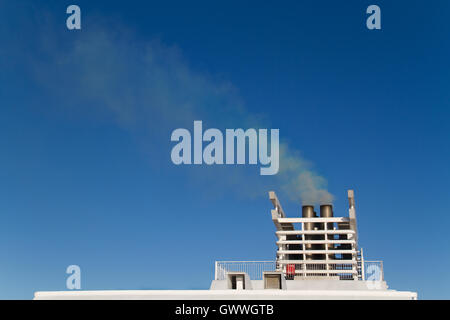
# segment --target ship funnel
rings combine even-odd
[[[314,211],[314,206],[308,205],[303,205],[302,208],[302,217],[305,218],[312,218],[316,217],[316,213]],[[304,224],[305,230],[314,230],[315,224],[311,222],[308,222]]]
[[[302,206],[302,217],[305,218],[311,218],[315,217],[314,207],[310,205],[306,205]]]
[[[309,205],[306,205],[302,206],[302,217],[305,218],[312,218],[316,217],[316,213],[314,211],[314,206]],[[304,223],[304,230],[307,231],[314,230],[315,224],[316,223],[311,222],[308,222]],[[314,248],[313,244],[308,243],[304,245],[305,250],[313,250]],[[313,260],[314,258],[313,254],[305,254],[305,260]],[[314,236],[306,233],[305,238],[307,240],[314,240]]]
[[[332,205],[326,204],[328,205],[320,205],[320,217],[328,218],[329,217],[333,217],[333,210]]]
[[[325,218],[329,218],[333,217],[333,209],[332,205],[326,204],[328,205],[321,205],[320,208],[320,217]],[[327,223],[326,226],[328,230],[332,230],[333,228],[333,223]],[[328,244],[326,245],[328,250],[333,250],[334,248],[334,244]],[[328,234],[325,239],[328,240],[334,240],[333,235]],[[335,255],[328,255],[328,259],[335,259]]]

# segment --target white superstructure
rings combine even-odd
[[[215,275],[209,290],[142,290],[94,291],[35,292],[35,299],[142,299],[161,300],[165,299],[176,300],[233,300],[283,299],[287,300],[316,299],[417,299],[417,292],[389,290],[385,281],[382,261],[365,261],[361,250],[358,246],[358,237],[354,195],[353,190],[348,190],[349,217],[334,217],[332,205],[328,204],[320,205],[320,216],[315,212],[313,206],[308,205],[302,206],[302,217],[288,218],[274,192],[269,192],[269,196],[274,208],[270,213],[276,229],[277,245],[276,259],[272,261],[215,261]]]

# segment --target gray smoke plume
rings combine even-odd
[[[282,144],[280,147],[280,166],[279,179],[281,188],[292,200],[301,201],[303,205],[326,204],[332,204],[334,197],[331,193],[327,191],[327,180],[311,169],[312,165],[311,163],[303,158],[298,151],[292,149],[286,144]]]
[[[164,139],[170,144],[167,132],[176,128],[190,126],[195,119],[206,120],[218,127],[222,126],[226,128],[253,127],[271,128],[254,119],[259,117],[247,111],[235,88],[231,84],[218,80],[207,74],[193,70],[183,58],[178,47],[164,45],[161,41],[156,40],[145,43],[134,38],[132,33],[111,31],[111,28],[91,27],[84,31],[63,50],[58,41],[58,35],[51,32],[52,28],[48,28],[42,33],[38,50],[28,57],[36,80],[53,94],[68,98],[64,108],[73,100],[72,107],[89,109],[91,106],[107,112],[120,126],[154,135],[163,134],[160,140],[154,139],[160,143]],[[286,193],[294,200],[300,200],[306,204],[331,203],[334,197],[326,190],[327,184],[325,179],[311,169],[311,164],[285,143],[280,145],[280,171],[274,178],[277,182],[273,187]],[[227,168],[226,178],[229,182],[242,188],[247,185],[247,192],[266,192],[268,187],[261,184],[257,175],[253,178],[230,173],[237,172],[235,168]],[[213,181],[218,180],[210,171],[204,175],[209,176]],[[222,110],[218,121],[217,110]],[[34,58],[37,54],[41,57],[38,61]]]

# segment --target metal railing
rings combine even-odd
[[[275,261],[215,261],[215,280],[225,280],[226,278],[227,272],[243,272],[247,273],[252,280],[263,280],[263,271],[272,271],[276,270],[276,265]]]
[[[284,261],[280,269],[283,271],[287,279],[291,280],[301,278],[333,277],[334,278],[338,277],[341,280],[353,280],[357,275],[357,269],[355,264],[351,261],[347,262],[343,261],[339,263],[319,263],[321,262],[313,263],[310,259],[301,263],[288,263],[288,261]]]
[[[280,269],[285,273],[287,279],[294,279],[295,276],[311,277],[330,276],[338,276],[342,280],[353,279],[357,274],[359,279],[371,281],[384,281],[383,266],[383,261],[364,261],[363,268],[353,268],[357,266],[346,262],[326,264],[322,263],[310,263],[306,264],[298,263],[279,265]],[[226,280],[226,276],[228,272],[243,272],[247,273],[251,280],[263,280],[263,271],[273,271],[277,270],[277,265],[276,261],[215,261],[215,280]]]

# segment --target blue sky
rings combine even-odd
[[[298,158],[309,162],[309,169],[327,181],[328,191],[334,195],[335,215],[347,215],[346,189],[355,189],[360,238],[367,259],[384,261],[385,277],[392,289],[418,291],[420,298],[449,298],[450,242],[448,232],[450,205],[450,125],[450,72],[449,3],[445,1],[377,1],[382,13],[382,30],[369,31],[365,25],[367,1],[218,2],[76,1],[82,11],[82,31],[67,31],[65,9],[72,1],[0,1],[0,298],[30,299],[35,291],[65,290],[66,266],[77,263],[82,269],[82,289],[208,289],[215,260],[273,260],[276,248],[267,190],[276,190],[289,217],[300,215],[300,201],[291,197],[282,178],[259,176],[259,166],[174,166],[170,160],[170,133],[179,126],[191,129],[194,120],[203,120],[205,126],[222,129],[256,126],[280,129],[280,138]]]

